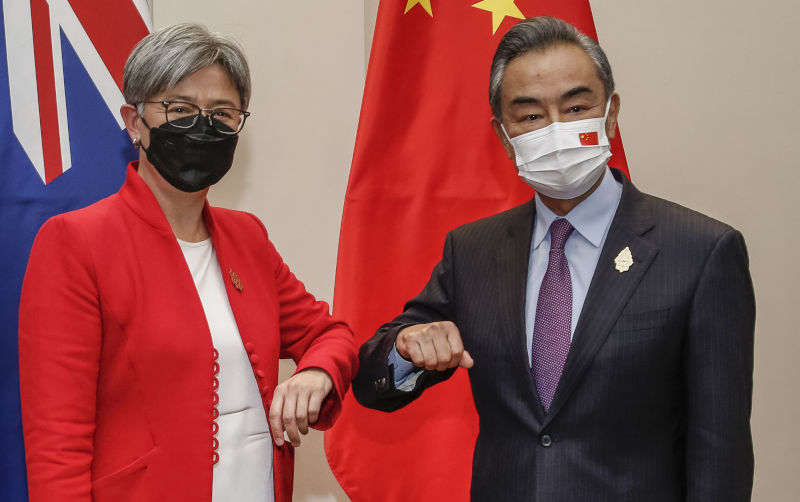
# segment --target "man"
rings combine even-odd
[[[751,409],[754,303],[746,250],[741,234],[727,225],[677,205],[640,192],[619,172],[607,167],[608,139],[614,137],[620,102],[605,53],[593,40],[560,19],[541,17],[520,22],[502,38],[492,64],[490,91],[493,127],[523,179],[538,191],[534,200],[510,210],[458,228],[448,234],[442,259],[422,293],[407,303],[404,313],[383,327],[360,349],[361,369],[354,383],[355,395],[363,405],[390,412],[408,404],[430,386],[446,379],[460,366],[468,369],[481,427],[474,451],[471,498],[477,501],[749,501],[754,470],[749,418]],[[424,445],[410,445],[424,455]]]

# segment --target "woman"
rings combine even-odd
[[[238,137],[249,114],[250,82],[248,66],[240,47],[231,39],[194,24],[180,24],[148,35],[136,46],[125,65],[123,83],[126,104],[120,109],[133,144],[139,148],[139,161],[130,163],[122,190],[90,207],[51,218],[41,229],[33,246],[22,294],[19,332],[22,409],[29,483],[30,501],[287,501],[291,499],[293,449],[311,424],[322,430],[332,424],[357,365],[353,337],[346,325],[329,317],[327,304],[315,300],[282,262],[260,221],[250,214],[208,206],[206,191],[230,169]],[[297,374],[278,386],[279,357],[291,357],[297,362]],[[284,445],[284,431],[292,444]]]

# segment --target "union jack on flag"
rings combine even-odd
[[[124,103],[121,90],[123,65],[132,46],[141,39],[150,24],[149,8],[145,0],[112,1],[80,0],[4,0],[3,4],[8,72],[8,82],[11,98],[11,112],[14,133],[43,181],[47,184],[71,167],[70,142],[62,54],[62,33],[87,71],[109,111],[114,115],[120,128],[124,127],[118,112],[120,106]],[[131,20],[113,25],[108,22],[116,17]]]
[[[116,191],[122,183],[127,162],[136,158],[118,112],[122,103],[122,72],[125,60],[135,44],[152,29],[151,0],[0,0],[0,193],[0,442],[4,447],[0,501],[25,502],[27,498],[25,468],[19,404],[17,348],[17,317],[20,289],[33,239],[42,223],[55,214],[85,206]]]

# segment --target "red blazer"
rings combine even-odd
[[[51,218],[41,229],[33,246],[21,295],[19,340],[22,410],[30,502],[211,501],[213,464],[217,454],[212,437],[215,416],[214,349],[199,297],[181,251],[160,206],[131,163],[121,191],[86,208]],[[327,303],[314,300],[278,255],[259,219],[247,213],[205,206],[203,215],[215,247],[233,312],[260,390],[266,414],[277,382],[279,358],[292,357],[300,370],[312,367],[322,368],[333,378],[334,390],[324,403],[317,429],[329,428],[340,411],[341,401],[357,368],[354,336],[346,325],[330,317]],[[294,450],[287,444],[273,453],[276,502],[291,501]]]

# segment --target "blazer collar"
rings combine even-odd
[[[157,231],[174,236],[173,232],[158,202],[150,189],[138,174],[138,160],[128,163],[125,182],[119,192],[120,197],[131,210],[143,221]],[[203,216],[210,233],[213,239],[216,232],[216,225],[207,199],[204,205]]]

